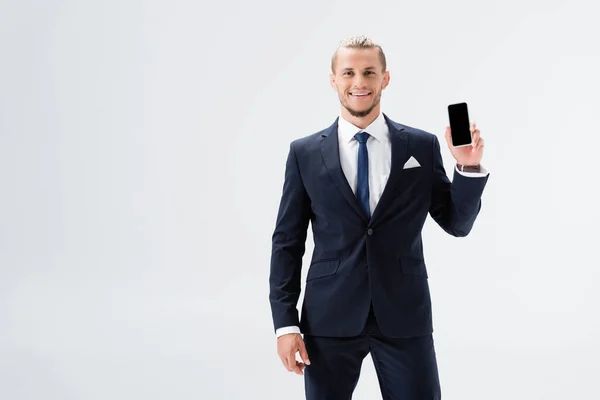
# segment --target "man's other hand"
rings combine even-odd
[[[285,334],[277,338],[277,348],[278,354],[286,369],[291,372],[294,372],[299,375],[303,375],[303,371],[306,365],[310,365],[310,363],[303,339],[300,333],[291,333],[289,334]],[[298,351],[303,362],[296,361],[296,354]]]

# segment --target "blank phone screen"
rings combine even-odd
[[[449,121],[451,130],[452,142],[452,146],[458,146],[471,144],[471,139],[470,126],[467,107],[467,103],[460,103],[456,104],[448,105]]]

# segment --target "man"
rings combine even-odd
[[[446,126],[445,139],[457,163],[452,183],[444,170],[438,138],[434,135],[393,121],[380,110],[380,96],[391,80],[383,50],[369,38],[362,36],[343,40],[332,58],[330,82],[341,102],[341,113],[332,125],[321,132],[292,141],[287,159],[282,196],[273,237],[270,273],[270,300],[279,356],[287,370],[304,375],[306,399],[350,399],[358,381],[362,360],[370,353],[374,363],[383,399],[422,400],[441,399],[441,394],[434,345],[428,276],[422,250],[421,232],[428,213],[449,234],[459,237],[469,235],[481,206],[481,196],[489,175],[480,164],[484,143],[475,124],[471,124],[472,146],[452,147],[450,127]],[[297,303],[301,287],[301,268],[309,220],[312,224],[315,247],[307,275],[301,322],[298,317]],[[303,362],[296,360],[297,351]]]

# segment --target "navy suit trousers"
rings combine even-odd
[[[311,364],[304,369],[306,400],[350,400],[358,381],[363,360],[370,352],[375,367],[383,400],[441,400],[441,394],[435,350],[432,334],[407,338],[393,338],[384,336],[379,329],[372,306],[363,333],[354,337],[330,337],[305,335],[304,339]]]

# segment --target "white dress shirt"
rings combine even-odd
[[[369,184],[369,200],[371,213],[374,211],[389,177],[391,166],[391,141],[389,135],[389,128],[381,111],[379,116],[368,126],[364,129],[359,128],[346,120],[340,115],[338,121],[338,142],[341,167],[352,190],[356,195],[357,181],[358,155],[359,143],[353,136],[358,133],[365,131],[370,135],[367,142]],[[301,333],[298,326],[289,326],[276,329],[276,337],[290,333]],[[484,177],[489,173],[481,165],[481,172],[462,172],[455,167],[457,172],[467,177]]]

